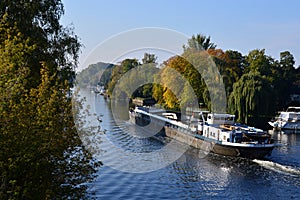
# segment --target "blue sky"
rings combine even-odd
[[[83,63],[90,53],[100,44],[109,38],[119,33],[133,29],[147,27],[156,27],[174,30],[182,33],[190,37],[194,34],[200,33],[211,37],[212,42],[216,44],[218,48],[225,50],[236,50],[245,55],[250,51],[254,49],[266,49],[266,54],[278,59],[280,52],[288,50],[293,54],[296,60],[296,66],[300,65],[300,1],[296,0],[218,0],[211,1],[193,0],[178,1],[172,0],[113,0],[109,1],[99,0],[63,0],[65,8],[65,14],[62,19],[62,25],[68,25],[73,24],[76,33],[80,38],[85,47],[82,50],[79,62]]]

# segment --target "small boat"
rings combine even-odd
[[[279,116],[273,121],[267,122],[276,130],[300,130],[300,107],[287,107],[289,108],[285,111],[280,112]]]
[[[203,150],[214,153],[227,156],[251,158],[251,159],[258,158],[262,158],[270,154],[275,146],[274,141],[269,133],[257,128],[237,123],[234,122],[235,115],[212,113],[201,111],[193,112],[192,116],[188,117],[185,122],[165,117],[166,116],[171,116],[171,114],[154,114],[143,108],[136,108],[130,111],[130,116],[135,118],[132,122],[139,122],[143,121],[149,124],[149,120],[154,123],[160,123],[164,122],[165,135],[169,137]]]

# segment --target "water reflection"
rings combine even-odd
[[[296,166],[297,168],[300,167],[300,159],[299,155],[300,149],[300,132],[290,131],[274,131],[272,130],[268,132],[270,132],[277,143],[282,145],[274,149],[273,151],[270,159],[275,161],[281,164],[286,164],[290,166]]]
[[[278,143],[286,145],[293,146],[297,145],[297,139],[299,142],[300,136],[300,131],[297,132],[292,130],[282,131],[269,130],[269,132]]]

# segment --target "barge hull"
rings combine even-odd
[[[165,127],[165,132],[166,136],[167,136],[174,139],[178,141],[189,145],[198,149],[226,156],[239,157],[249,158],[253,159],[258,158],[262,158],[271,153],[274,147],[275,146],[270,146],[250,147],[232,146],[228,145],[224,145],[211,141],[198,138],[191,134],[181,132],[180,130],[166,126]]]
[[[262,158],[270,154],[272,151],[274,147],[273,146],[269,147],[247,147],[229,146],[224,146],[219,144],[215,144],[217,145],[214,145],[212,152],[218,154],[224,155],[226,156],[241,157],[254,159],[257,158]]]

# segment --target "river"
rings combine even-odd
[[[240,158],[233,158],[211,154],[207,155],[200,151],[191,147],[183,147],[184,151],[182,151],[182,144],[173,145],[172,152],[178,152],[171,155],[161,154],[153,154],[153,152],[163,149],[165,144],[153,138],[144,138],[134,137],[130,132],[137,132],[141,130],[135,128],[128,122],[121,123],[116,123],[110,109],[110,100],[89,91],[81,91],[82,96],[86,96],[86,103],[90,105],[91,112],[95,112],[101,118],[101,122],[96,120],[94,124],[98,124],[104,134],[100,134],[101,142],[97,140],[93,142],[98,150],[93,155],[103,162],[103,166],[99,168],[96,179],[91,183],[88,184],[88,191],[91,197],[98,199],[216,199],[300,199],[300,133],[287,133],[271,132],[275,141],[281,145],[273,150],[272,154],[264,160],[251,160]]]

